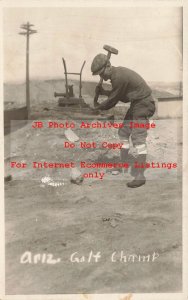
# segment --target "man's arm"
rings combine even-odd
[[[102,89],[102,94],[100,95],[104,95],[109,97],[111,92],[111,90],[106,90]]]
[[[109,96],[111,92],[111,90],[107,90],[103,89],[104,88],[100,85],[97,85],[95,89],[95,93],[101,95]]]
[[[110,109],[115,106],[118,102],[119,101],[121,92],[123,87],[123,83],[117,82],[116,81],[113,85],[113,89],[110,91],[105,91],[107,96],[108,96],[108,99],[104,101],[96,107],[98,108],[96,109],[102,110],[106,110]]]
[[[97,106],[97,109],[102,110],[106,110],[110,109],[115,106],[118,102],[119,100],[116,98],[111,98],[111,96],[109,96],[107,100],[103,101],[102,103]]]

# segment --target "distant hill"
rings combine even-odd
[[[153,91],[156,97],[169,97],[173,95],[178,96],[180,95],[181,83],[179,82],[170,82],[166,83],[162,82],[150,82],[149,84]]]
[[[58,101],[54,96],[54,92],[65,92],[65,84],[64,80],[56,79],[50,80],[31,80],[30,85],[31,105],[36,105],[37,103],[44,104],[56,102]],[[4,99],[5,109],[15,107],[19,107],[25,105],[25,83],[20,84],[10,83],[4,83]],[[180,83],[169,83],[151,82],[150,85],[153,91],[154,97],[168,97],[179,94],[179,89]],[[97,82],[92,82],[86,81],[82,83],[82,95],[87,104],[92,103],[94,95],[95,89]],[[77,97],[79,94],[79,81],[75,80],[69,80],[69,84],[73,84],[74,92]],[[110,89],[110,84],[103,83],[106,89]]]

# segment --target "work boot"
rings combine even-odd
[[[136,157],[131,154],[129,154],[129,158],[130,170],[130,174],[132,177],[136,177],[137,173],[137,169],[135,167],[134,169],[134,164],[137,159]]]
[[[146,180],[145,176],[144,175],[145,168],[135,168],[134,171],[134,175],[135,173],[134,177],[135,177],[132,181],[127,183],[127,186],[132,188],[136,188],[141,186],[145,184]],[[141,164],[146,162],[146,154],[142,154],[138,155],[137,162],[138,160],[139,164]]]
[[[121,163],[129,163],[129,154],[128,156],[129,149],[121,148],[120,151],[120,157]],[[126,173],[128,172],[128,168],[122,168],[122,173]]]

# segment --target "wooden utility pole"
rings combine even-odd
[[[18,33],[21,35],[25,35],[26,37],[26,103],[28,115],[28,119],[30,116],[30,86],[29,69],[29,39],[31,34],[37,33],[37,31],[36,30],[32,30],[31,27],[35,25],[33,25],[28,22],[25,24],[23,24],[19,27],[24,30],[26,30],[25,31]]]

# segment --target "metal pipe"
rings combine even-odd
[[[69,98],[68,89],[68,85],[67,72],[66,63],[64,58],[62,58],[65,72],[64,71],[65,76],[65,80],[66,84],[65,83],[66,93],[66,97]]]
[[[72,73],[68,72],[66,74],[79,75],[81,74],[79,73],[74,73],[70,72]],[[65,74],[65,73],[64,72],[64,74]]]
[[[66,93],[59,93],[55,92],[54,95],[54,97],[65,97],[66,95]]]
[[[81,90],[82,88],[82,73],[84,66],[86,62],[87,61],[84,61],[79,74],[80,75],[80,79],[79,90],[79,97],[82,98]]]

